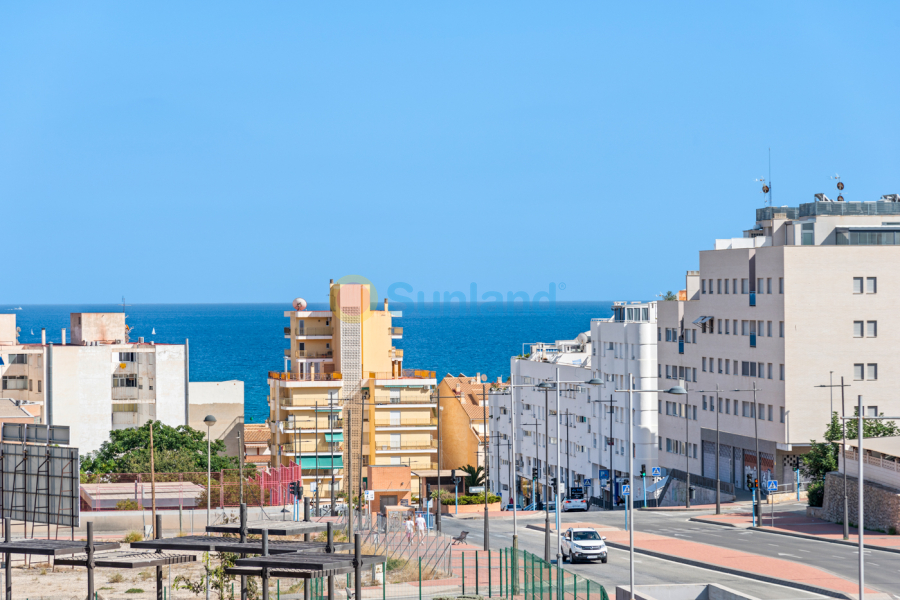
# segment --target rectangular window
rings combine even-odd
[[[757,363],[757,376],[760,378],[764,378],[765,374],[765,364],[761,362]]]
[[[803,223],[801,231],[801,245],[814,245],[814,223]]]
[[[768,405],[768,421],[773,421],[773,405]]]
[[[666,438],[666,451],[668,452],[672,452],[672,441],[670,438]]]
[[[693,406],[692,409],[692,414],[693,420],[697,421],[697,406]]]
[[[28,388],[29,392],[32,392],[33,390],[33,380],[29,379],[28,382]]]
[[[717,281],[717,292],[718,294],[722,294],[722,281],[723,280],[719,279]]]
[[[697,382],[697,372],[696,368],[691,368],[692,374],[692,380],[693,382]]]
[[[860,381],[864,379],[864,364],[859,363],[854,365],[853,370],[854,376],[854,380]]]
[[[779,407],[780,409],[780,422],[783,423],[785,422],[785,407]]]
[[[23,364],[21,365],[27,364],[27,354],[9,354],[9,365],[19,364]]]
[[[784,323],[785,322],[781,321],[779,323],[779,337],[782,338],[784,337]]]
[[[772,294],[772,281],[771,277],[766,279],[766,284],[767,294]]]
[[[863,294],[863,279],[865,278],[859,277],[853,277],[853,294]]]
[[[726,414],[731,414],[731,412],[730,399],[725,398],[726,408]]]
[[[657,340],[660,341],[661,341],[661,329],[659,326],[657,329]]]
[[[670,342],[671,340],[671,329],[667,328],[666,329],[666,342]]]
[[[119,358],[119,362],[136,362],[136,353],[132,352],[119,352],[118,354]]]
[[[721,413],[723,412],[723,399],[719,398],[718,401],[718,412]]]
[[[706,294],[706,280],[704,279],[702,280],[701,281],[701,292],[702,294]]]
[[[784,284],[783,277],[779,277],[779,294],[783,294],[784,292]]]
[[[877,406],[869,406],[864,409],[864,416],[869,417],[878,417],[879,415]]]
[[[725,320],[725,335],[730,334],[730,322],[729,320]]]
[[[685,371],[683,366],[679,366],[681,367],[678,367],[678,379],[685,379]]]
[[[878,376],[877,368],[877,364],[869,363],[866,369],[866,380],[877,380]]]
[[[671,376],[670,365],[666,365],[666,379],[671,379]]]
[[[767,321],[767,337],[772,337],[772,321]]]
[[[741,279],[741,293],[744,294],[748,294],[749,292],[749,280],[745,278]]]
[[[26,390],[28,383],[26,376],[2,376],[2,390]]]
[[[867,277],[866,280],[866,294],[873,294],[877,293],[877,279],[874,277]]]
[[[772,363],[768,363],[767,368],[767,378],[771,380],[773,377],[773,367]]]
[[[763,278],[758,278],[757,281],[757,286],[756,291],[758,294],[762,294],[764,289]]]
[[[731,361],[727,360],[725,362],[725,374],[730,374],[730,362]]]
[[[784,381],[785,379],[785,369],[784,364],[780,364],[779,366],[780,380]]]
[[[702,360],[702,371],[706,372],[707,370],[707,361],[706,357],[703,357]]]
[[[741,416],[750,418],[750,405],[747,401],[742,401],[741,404],[742,414]]]
[[[723,361],[720,357],[720,359],[718,359],[718,373],[723,373]]]
[[[750,370],[750,363],[747,361],[742,361],[741,366],[741,372],[742,376],[749,376]]]
[[[662,376],[662,365],[659,365],[658,363],[658,377],[661,378]]]
[[[37,391],[38,393],[42,393],[42,380],[38,380],[37,384]]]
[[[853,321],[853,337],[860,338],[864,337],[864,321]]]
[[[702,398],[702,402],[703,410],[706,411],[707,409],[707,399],[706,395],[703,395]]]
[[[877,337],[877,321],[867,321],[866,326],[866,337]]]
[[[721,318],[718,322],[718,334],[722,334],[722,321]]]
[[[741,335],[746,336],[750,335],[749,334],[749,322],[746,320],[742,320],[741,323]]]
[[[137,386],[137,378],[135,374],[127,375],[123,375],[119,374],[114,376],[113,374],[112,387],[117,388],[115,387],[136,388]]]
[[[732,290],[733,294],[737,294],[738,292],[738,280],[739,279],[735,278],[732,281]]]

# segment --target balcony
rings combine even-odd
[[[287,396],[280,399],[280,404],[284,407],[296,407],[315,408],[321,411],[328,411],[331,407],[336,411],[340,411],[344,400],[338,397],[332,398],[325,396]]]
[[[331,337],[333,334],[333,327],[306,327],[297,329],[296,334],[298,337],[303,336],[309,337],[320,336],[324,336]]]
[[[369,401],[376,405],[407,404],[436,404],[435,399],[426,394],[402,394],[398,396],[375,396]]]
[[[403,332],[403,327],[390,327],[389,332],[390,336],[394,339],[402,338]]]
[[[278,422],[280,426],[284,431],[295,430],[299,430],[305,432],[313,432],[318,431],[323,432],[335,429],[343,430],[343,419],[334,419],[330,421],[327,419],[320,419],[317,421],[311,418],[289,418]]]
[[[425,441],[417,441],[394,443],[383,445],[375,445],[376,451],[395,451],[418,450],[426,450],[437,449],[437,440],[432,439]]]
[[[431,427],[437,425],[437,417],[408,417],[404,418],[401,414],[401,419],[380,418],[382,419],[376,418],[374,423],[376,427]]]
[[[389,372],[368,372],[369,379],[436,379],[436,375],[435,371],[407,369],[400,369],[397,373]]]
[[[277,372],[271,371],[267,373],[269,378],[284,381],[293,381],[304,382],[321,381],[325,382],[330,381],[341,381],[342,378],[341,373],[309,373],[301,374],[290,372]]]
[[[333,350],[298,350],[294,352],[296,358],[321,358],[325,359],[329,358],[333,358]]]
[[[298,442],[296,441],[285,445],[284,448],[293,454],[304,453],[314,453],[339,454],[343,452],[343,442],[328,442],[321,440],[302,440]]]
[[[393,359],[402,359],[404,355],[404,353],[403,349],[399,349],[395,348],[392,347],[390,350],[390,354]]]

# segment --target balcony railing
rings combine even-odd
[[[340,381],[342,378],[341,373],[309,373],[301,374],[290,372],[280,372],[270,371],[267,376],[271,379],[276,379],[284,381]]]
[[[410,442],[404,442],[402,441],[398,444],[393,443],[384,445],[375,445],[376,450],[418,450],[437,449],[437,440],[432,439],[428,441],[422,441],[418,442],[414,441]]]
[[[294,352],[296,358],[333,358],[333,350],[298,350]]]
[[[290,335],[291,333],[291,328],[289,327],[284,327],[284,334],[286,335]]]
[[[284,446],[287,452],[295,453],[305,453],[309,452],[326,453],[332,453],[337,454],[343,452],[343,443],[339,442],[329,443],[331,442],[318,441],[318,445],[315,440],[303,440],[298,443],[289,443]],[[330,446],[334,446],[333,450]]]
[[[390,327],[389,329],[390,335],[395,336],[402,336],[403,332],[403,328],[401,327]]]
[[[330,406],[337,410],[342,406],[343,400],[340,398],[330,398],[326,396],[292,396],[280,398],[280,404],[284,406],[304,407],[317,408],[320,410],[328,409]]]
[[[335,419],[329,422],[327,419],[320,419],[317,424],[315,420],[311,419],[289,419],[279,421],[285,430],[291,430],[314,431],[318,430],[324,432],[330,429],[343,429],[343,419]]]
[[[395,379],[402,378],[425,379],[435,379],[436,375],[435,371],[407,369],[401,369],[398,373],[388,372],[369,372],[369,379]]]
[[[385,419],[375,419],[375,427],[401,426],[437,426],[437,417],[416,417],[418,418],[408,417],[397,420]]]
[[[376,396],[370,401],[377,405],[386,404],[436,404],[436,401],[428,394],[402,394],[399,396]]]
[[[333,327],[306,327],[304,328],[298,328],[296,335],[301,336],[331,336],[333,333]]]
[[[404,354],[403,349],[391,348],[390,352],[393,357],[395,358],[402,359]]]

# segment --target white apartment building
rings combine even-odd
[[[545,490],[545,477],[558,477],[563,488],[583,487],[586,479],[592,479],[592,487],[586,491],[593,496],[601,495],[599,476],[601,470],[611,470],[615,477],[614,495],[627,474],[627,394],[613,392],[627,385],[627,376],[634,373],[636,386],[656,390],[655,303],[617,304],[613,318],[592,320],[591,331],[580,334],[576,339],[532,344],[530,355],[511,358],[511,371],[516,388],[515,456],[512,452],[512,414],[511,396],[508,391],[490,394],[491,459],[489,472],[492,489],[507,501],[513,490],[521,503],[529,504],[537,499],[554,500],[553,490]],[[656,394],[634,394],[634,412],[635,473],[645,463],[648,469],[656,465]],[[553,382],[558,378],[562,382],[587,382],[594,378],[603,379],[604,385],[564,383],[559,386],[559,407],[556,390],[545,391],[532,387],[544,381]],[[556,429],[558,409],[560,426]],[[557,462],[557,444],[560,458]]]
[[[185,425],[188,420],[188,352],[186,344],[160,344],[129,341],[124,313],[71,313],[71,341],[67,342],[66,329],[62,330],[61,343],[48,343],[42,331],[42,343],[19,344],[15,315],[0,315],[0,396],[25,402],[20,406],[45,423],[71,426],[71,444],[85,453],[97,450],[109,437],[110,430],[138,426],[153,418],[172,426]]]
[[[614,391],[628,389],[630,377],[634,378],[635,389],[659,390],[657,375],[657,302],[614,302],[612,317],[605,319],[592,319],[591,328],[593,377],[603,380],[604,386],[599,390],[601,403],[597,410],[599,430],[595,435],[603,441],[597,445],[602,449],[599,459],[600,468],[610,470],[616,485],[611,491],[615,500],[622,482],[627,478],[628,470],[627,456],[628,434],[627,416],[628,393]],[[637,477],[642,466],[646,469],[648,486],[655,481],[649,477],[653,467],[659,466],[658,449],[658,394],[654,392],[632,394],[632,447],[635,500],[642,500],[644,481]]]
[[[876,202],[832,202],[819,193],[817,201],[793,207],[768,207],[756,210],[756,225],[737,238],[716,240],[714,249],[700,252],[699,271],[689,271],[679,300],[658,303],[658,375],[663,388],[682,381],[694,394],[659,398],[659,453],[661,465],[715,478],[715,445],[718,415],[720,479],[744,488],[747,474],[755,474],[757,430],[763,479],[787,480],[812,441],[821,439],[832,409],[840,411],[840,389],[835,389],[833,406],[829,390],[815,387],[844,377],[849,414],[862,394],[867,414],[896,413],[900,408],[895,392],[900,381],[900,372],[889,368],[900,347],[900,332],[894,324],[896,303],[900,289],[900,207],[897,196],[887,196]],[[755,383],[759,390],[755,406],[751,390]]]

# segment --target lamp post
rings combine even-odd
[[[634,530],[635,526],[633,508],[633,490],[632,479],[634,458],[632,437],[633,435],[632,416],[634,392],[643,393],[669,393],[675,395],[687,395],[687,390],[681,386],[677,386],[664,390],[652,390],[634,389],[634,375],[629,373],[629,387],[624,390],[614,390],[618,392],[628,392],[628,416],[627,420],[628,432],[628,477],[629,485],[632,485],[632,493],[629,493],[627,507],[629,522],[629,537],[630,599],[634,600]]]
[[[545,515],[545,527],[544,560],[549,563],[550,561],[549,555],[550,551],[549,522],[549,503],[544,501]],[[535,457],[537,457],[538,449],[538,427],[539,423],[536,420],[535,423],[521,423],[522,428],[534,425],[535,429]],[[544,467],[545,481],[544,485],[545,491],[549,488],[549,484],[547,464],[545,459],[545,469]],[[534,478],[533,493],[533,500],[536,501],[536,488],[537,478]],[[549,451],[547,442],[545,444],[545,456]],[[545,391],[545,399],[546,397],[546,389]]]
[[[210,524],[211,491],[211,428],[216,422],[216,418],[212,415],[207,415],[204,420],[204,422],[208,428],[208,433],[207,437],[208,445],[208,470],[207,493],[207,528]],[[209,577],[207,573],[206,582],[206,599],[209,600]]]
[[[844,376],[841,377],[841,383],[838,385],[832,385],[832,372],[830,372],[830,381],[829,385],[820,385],[815,387],[823,388],[825,387],[830,388],[830,391],[833,395],[833,387],[841,387],[841,418],[842,440],[840,451],[841,455],[846,463],[846,422],[844,388],[851,386],[844,383]],[[847,470],[845,465],[843,477],[843,498],[844,502],[843,521],[843,540],[849,540],[848,496],[847,491]],[[829,415],[829,424],[834,413],[832,400],[831,407],[831,411]]]
[[[609,414],[610,424],[610,433],[608,437],[606,447],[607,445],[609,456],[609,462],[608,467],[609,471],[610,493],[610,510],[613,510],[615,505],[614,500],[614,492],[615,488],[614,479],[614,472],[612,462],[612,427],[614,408],[612,405],[616,402],[611,393],[609,400],[605,400],[599,399],[595,401],[597,403],[610,405],[606,414]],[[602,451],[598,448],[598,463]]]
[[[751,389],[736,389],[731,391],[736,392],[753,392],[753,408],[752,415],[754,419],[756,454],[756,477],[758,482],[762,478],[761,473],[761,458],[759,448],[758,423],[759,419],[757,399],[757,392],[761,390],[757,388],[755,380]],[[758,485],[753,494],[756,496],[756,504],[753,508],[754,524],[759,516],[759,504],[761,500]]]

